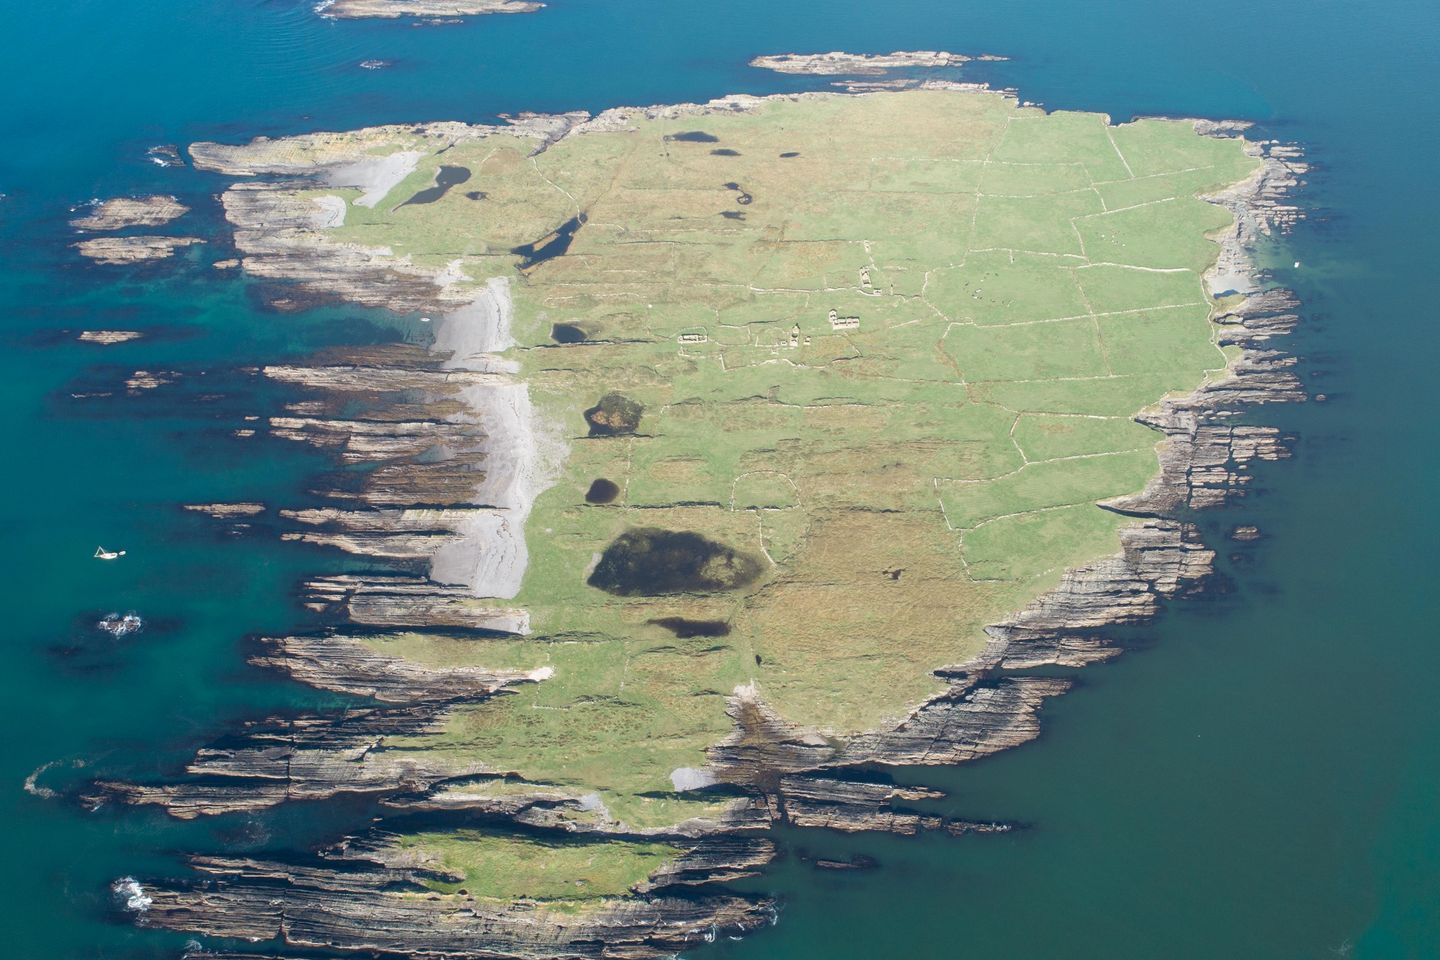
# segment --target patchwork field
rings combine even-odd
[[[598,800],[592,816],[650,828],[720,811],[722,804],[675,793],[671,771],[705,765],[705,750],[732,730],[725,698],[746,683],[785,718],[836,738],[897,720],[941,688],[931,671],[971,659],[985,644],[983,629],[1052,587],[1065,569],[1114,551],[1123,518],[1096,503],[1141,489],[1156,470],[1155,433],[1133,421],[1141,409],[1225,371],[1202,275],[1217,251],[1206,235],[1230,223],[1228,213],[1198,195],[1246,178],[1257,166],[1240,141],[1199,136],[1189,122],[1148,120],[1113,126],[1102,116],[1024,108],[1000,94],[918,89],[893,93],[769,100],[747,111],[632,118],[626,128],[567,136],[537,154],[533,139],[500,135],[459,141],[445,150],[393,128],[368,146],[375,157],[422,151],[411,173],[378,198],[355,190],[314,190],[344,200],[344,223],[326,234],[450,272],[460,286],[510,277],[516,360],[534,403],[569,445],[558,480],[540,496],[526,526],[530,561],[517,603],[532,612],[532,636],[489,640],[413,634],[369,640],[379,648],[431,663],[555,669],[551,678],[457,713],[443,735],[413,743]],[[591,854],[564,849],[502,890],[480,876],[530,841],[425,836],[406,840],[488,895],[576,896],[569,860]],[[617,894],[666,855],[666,847],[632,847],[589,882],[591,893]]]

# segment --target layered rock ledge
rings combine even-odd
[[[88,231],[109,231],[143,227],[152,228],[171,222],[188,212],[189,208],[173,196],[162,195],[114,198],[96,202],[90,206],[89,212],[70,221],[72,228]]]
[[[170,258],[178,249],[205,242],[199,238],[193,237],[143,236],[94,237],[72,245],[83,256],[99,264],[119,265],[157,261]]]

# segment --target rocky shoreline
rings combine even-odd
[[[435,353],[408,346],[369,348],[263,371],[271,379],[303,387],[310,396],[268,423],[270,433],[330,450],[341,463],[371,467],[359,488],[326,488],[336,507],[278,512],[287,537],[393,562],[409,572],[320,578],[306,585],[306,602],[334,622],[324,635],[271,638],[252,662],[320,688],[364,697],[373,703],[335,715],[271,718],[196,756],[182,781],[158,786],[100,783],[92,799],[161,805],[177,818],[255,810],[294,800],[364,793],[397,812],[474,816],[561,835],[660,836],[687,851],[633,895],[570,914],[528,900],[505,904],[435,895],[423,869],[398,863],[369,837],[296,863],[217,857],[193,857],[194,876],[182,882],[145,883],[144,924],[219,937],[403,956],[660,957],[723,935],[738,935],[774,920],[768,899],[704,890],[763,868],[776,849],[759,834],[775,823],[840,830],[993,832],[1009,825],[948,821],[907,807],[938,792],[874,782],[873,767],[952,764],[984,757],[1038,737],[1042,704],[1070,688],[1070,680],[1016,672],[1043,666],[1080,667],[1120,653],[1107,629],[1152,618],[1164,600],[1197,589],[1213,571],[1213,558],[1188,514],[1246,495],[1249,463],[1288,457],[1290,439],[1272,428],[1238,422],[1254,406],[1306,399],[1291,358],[1273,343],[1297,323],[1294,296],[1263,285],[1251,253],[1262,234],[1283,229],[1299,214],[1287,201],[1306,168],[1289,146],[1250,143],[1262,166],[1253,177],[1209,198],[1235,216],[1206,281],[1223,302],[1221,344],[1238,350],[1225,377],[1144,411],[1138,419],[1163,434],[1159,472],[1144,491],[1103,505],[1136,521],[1121,532],[1121,552],[1068,571],[1056,588],[988,630],[989,644],[977,659],[936,671],[947,687],[892,726],[838,739],[784,721],[753,687],[736,689],[728,704],[734,732],[710,750],[705,768],[683,772],[676,789],[727,798],[722,815],[688,820],[662,831],[637,831],[541,784],[499,794],[484,788],[510,772],[389,745],[441,727],[454,706],[501,695],[514,684],[545,682],[538,672],[423,666],[384,654],[365,639],[410,629],[519,637],[530,630],[526,611],[508,605],[525,567],[524,521],[557,452],[500,352],[507,338],[505,296],[492,285],[477,295],[439,269],[398,261],[385,250],[336,243],[318,235],[336,211],[294,195],[292,178],[236,184],[222,198],[247,272],[325,297],[443,316]],[[191,150],[197,167],[239,176],[320,177],[328,184],[373,188],[396,173],[346,155],[319,133],[274,150],[198,144]],[[624,111],[521,119],[505,130],[535,139],[537,153],[558,138],[623,124]],[[786,72],[872,75],[892,67],[938,65],[829,54],[755,65]],[[745,111],[763,100],[735,96],[708,105],[648,108],[655,116]],[[492,135],[493,129],[430,123],[415,133],[435,143]],[[224,523],[251,516],[250,504],[204,508]],[[1241,125],[1195,121],[1199,133],[1239,136]]]

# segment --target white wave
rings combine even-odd
[[[112,893],[125,909],[138,913],[146,912],[153,902],[152,898],[145,894],[142,886],[132,877],[123,877],[113,882],[111,888]]]
[[[51,799],[58,795],[54,790],[38,785],[38,778],[61,762],[57,760],[48,762],[38,767],[25,778],[23,787],[26,792],[34,796],[46,799]]]
[[[122,615],[112,612],[101,619],[96,625],[99,629],[108,633],[117,639],[140,630],[144,624],[142,618],[132,611]]]

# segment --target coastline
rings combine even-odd
[[[1283,158],[1268,156],[1253,181],[1216,200],[1236,215],[1236,226],[1210,273],[1229,290],[1238,276],[1251,284],[1244,300],[1228,306],[1214,319],[1226,325],[1223,342],[1239,349],[1226,377],[1151,409],[1142,420],[1166,435],[1159,473],[1144,492],[1108,504],[1139,522],[1122,530],[1122,552],[1068,572],[1060,586],[989,630],[990,643],[980,658],[939,671],[949,686],[891,729],[853,738],[839,749],[810,732],[784,723],[752,692],[737,690],[730,703],[735,735],[713,748],[706,778],[751,788],[760,799],[738,803],[710,833],[717,837],[779,821],[844,829],[897,829],[893,801],[917,798],[827,775],[861,764],[959,763],[1028,741],[1039,733],[1038,713],[1045,699],[1068,689],[1069,680],[1005,675],[1005,671],[1044,665],[1080,666],[1120,652],[1100,635],[1109,626],[1139,622],[1155,614],[1161,599],[1189,590],[1210,572],[1210,554],[1179,514],[1242,495],[1245,478],[1237,464],[1287,455],[1283,437],[1269,428],[1232,425],[1237,409],[1304,398],[1287,359],[1267,343],[1293,325],[1294,302],[1282,291],[1266,291],[1244,252],[1279,207],[1290,171]],[[466,584],[474,596],[513,598],[526,562],[522,526],[544,477],[529,398],[492,356],[504,341],[503,307],[474,316],[453,307],[439,329],[436,344],[456,344],[456,356],[435,368],[415,360],[404,370],[356,365],[346,370],[265,373],[319,387],[377,393],[425,389],[429,398],[458,406],[441,429],[442,441],[516,468],[471,488],[470,502],[437,519],[455,535],[430,556],[432,579]],[[296,932],[295,911],[278,920],[247,881],[281,878],[277,868],[251,862],[203,860],[195,866],[226,884],[225,921],[206,915],[180,890],[154,890],[146,916],[152,924],[237,936],[268,936],[280,928],[295,946],[321,945],[320,934]],[[322,286],[364,287],[340,263],[373,278],[381,257],[350,249],[325,253],[319,262],[266,264],[259,273]],[[699,919],[671,941],[656,933],[663,923],[698,917],[694,900],[661,900],[634,948],[660,952],[704,938]],[[322,687],[327,673],[350,676],[355,672],[327,654],[302,656],[288,648],[269,662]],[[491,770],[375,770],[376,791],[433,787],[447,780]],[[741,931],[768,920],[769,904],[727,900],[706,905],[714,928]],[[335,891],[338,875],[284,870],[293,909],[321,911],[320,891]],[[414,914],[378,917],[406,934],[355,942],[355,947],[402,951],[429,908],[416,906]],[[412,310],[454,305],[446,297],[425,301],[420,273],[403,264],[401,291],[388,304]],[[757,867],[753,847],[742,864],[706,849],[701,879],[740,875]],[[427,448],[436,441],[434,423],[410,433],[393,428],[383,440]],[[531,927],[514,937],[515,955],[534,955],[548,941]],[[352,932],[378,919],[369,912],[329,918]],[[335,751],[337,730],[316,728],[316,753]],[[373,888],[358,880],[341,890],[371,902],[381,880]],[[435,689],[411,677],[400,684],[421,693],[416,702],[432,701]],[[230,768],[233,756],[219,764],[198,762],[191,772],[214,775]],[[361,671],[390,676],[391,667],[363,655]],[[545,822],[533,804],[516,811],[516,822]],[[336,437],[354,426],[335,419],[323,436]],[[225,809],[253,809],[258,798],[241,796]],[[386,884],[414,876],[391,870],[375,873]],[[378,727],[361,723],[358,743],[373,739]],[[347,536],[348,519],[338,515],[326,519]],[[270,799],[296,796],[289,782]],[[605,930],[626,929],[618,920],[605,920]],[[437,723],[443,705],[421,723]],[[256,770],[246,762],[232,768],[244,773]]]

